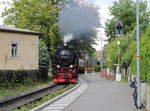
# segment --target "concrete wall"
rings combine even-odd
[[[147,84],[145,83],[141,83],[141,101],[144,106],[146,106],[146,99],[147,101],[146,93],[147,87],[146,89]]]
[[[38,69],[39,47],[39,39],[38,35],[22,34],[18,33],[4,32],[0,32],[0,70],[19,70],[17,69],[31,70]],[[11,57],[11,43],[13,42],[17,42],[18,46],[18,56],[14,58]]]
[[[146,107],[146,111],[150,111],[150,85],[147,83],[142,83],[141,86],[141,101],[144,105]]]
[[[150,85],[148,83],[146,86],[146,107],[147,111],[150,111]]]

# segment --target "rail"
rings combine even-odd
[[[19,94],[15,96],[11,96],[1,99],[0,100],[0,111],[2,110],[3,111],[8,111],[19,107],[30,103],[43,97],[44,96],[48,95],[48,94],[61,88],[65,87],[65,85],[59,85],[52,83],[50,85],[45,87],[41,88],[31,91],[25,93]]]

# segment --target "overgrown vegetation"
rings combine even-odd
[[[127,34],[133,31],[135,27],[136,23],[136,4],[134,0],[117,0],[119,1],[114,1],[113,5],[109,8],[110,12],[113,17],[112,19],[107,20],[106,25],[106,33],[109,38],[109,42],[110,42],[115,39],[115,28],[116,24],[118,21],[122,21],[124,26],[123,25],[123,30],[124,34]],[[149,15],[150,17],[150,13],[148,9],[147,8],[147,1],[145,0],[141,0],[140,3],[140,20],[141,30],[142,28],[141,32],[144,31],[145,31],[146,27],[147,27],[150,20]]]

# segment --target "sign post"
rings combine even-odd
[[[140,46],[139,31],[139,0],[137,0],[136,3],[136,32],[137,46],[137,54],[136,58],[137,62],[137,68],[136,66],[137,70],[137,74],[136,76],[137,84],[137,90],[138,94],[137,103],[139,109],[141,106],[141,93],[140,78]]]
[[[116,23],[116,30],[115,28],[116,32],[117,43],[118,55],[118,63],[116,65],[116,81],[121,81],[121,78],[120,65],[121,67],[120,62],[120,39],[122,38],[123,34],[123,23],[120,21]]]

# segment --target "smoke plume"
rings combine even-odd
[[[85,37],[93,37],[90,35],[95,34],[95,28],[97,28],[100,23],[98,22],[100,21],[99,16],[98,8],[92,4],[83,0],[69,0],[70,2],[66,4],[65,5],[62,9],[60,13],[59,20],[59,27],[60,31],[64,36],[64,42],[66,42],[72,39],[77,37],[81,34],[88,35]],[[71,36],[72,34],[72,38]]]

